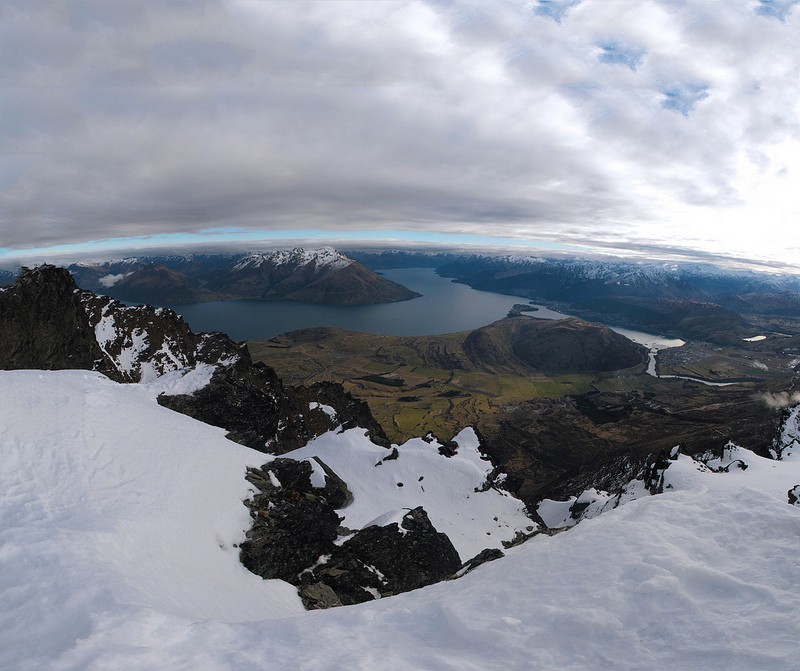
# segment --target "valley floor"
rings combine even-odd
[[[612,669],[787,670],[800,666],[800,552],[800,507],[787,505],[787,490],[800,483],[800,453],[775,462],[741,451],[749,469],[714,474],[684,455],[667,470],[665,494],[642,498],[555,536],[542,535],[456,581],[353,607],[304,613],[293,587],[278,581],[262,581],[239,565],[236,547],[247,525],[245,465],[261,465],[264,456],[225,440],[223,432],[156,405],[157,385],[119,385],[91,372],[0,371],[0,667],[11,671],[235,669],[362,670]]]

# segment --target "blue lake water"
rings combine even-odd
[[[389,335],[430,335],[454,332],[478,328],[504,317],[514,304],[527,303],[525,299],[489,292],[479,291],[439,276],[430,268],[405,268],[382,271],[383,275],[423,295],[419,298],[403,302],[368,306],[341,306],[319,305],[290,301],[270,301],[248,300],[222,301],[175,306],[175,310],[184,317],[194,331],[223,331],[236,340],[265,339],[293,330],[322,326],[338,327],[361,332]],[[536,316],[553,317],[558,315],[543,308]]]

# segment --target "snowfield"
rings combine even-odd
[[[718,474],[682,455],[667,471],[664,495],[642,497],[551,537],[542,534],[462,578],[387,599],[325,611],[304,612],[293,588],[279,581],[263,581],[239,566],[236,547],[250,521],[242,501],[249,493],[244,467],[263,464],[265,456],[227,441],[222,432],[156,405],[153,386],[116,384],[89,372],[0,371],[0,668],[7,670],[100,671],[278,669],[305,670],[539,670],[600,669],[787,670],[800,668],[800,507],[787,504],[787,490],[800,483],[799,455],[772,462],[741,449],[730,455],[749,464],[747,469]]]

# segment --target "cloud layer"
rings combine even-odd
[[[99,0],[6,0],[0,10],[0,247],[15,249],[110,238],[193,232],[211,228],[370,230],[396,229],[548,239],[610,247],[675,248],[786,262],[800,255],[796,226],[800,207],[800,11],[790,2],[545,0],[492,3],[466,0],[269,2],[216,0],[110,3]]]

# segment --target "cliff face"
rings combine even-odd
[[[44,266],[40,268],[24,269],[13,287],[0,291],[0,367],[7,370],[18,369],[92,369],[103,356],[83,307],[80,291],[68,271],[51,266]]]

